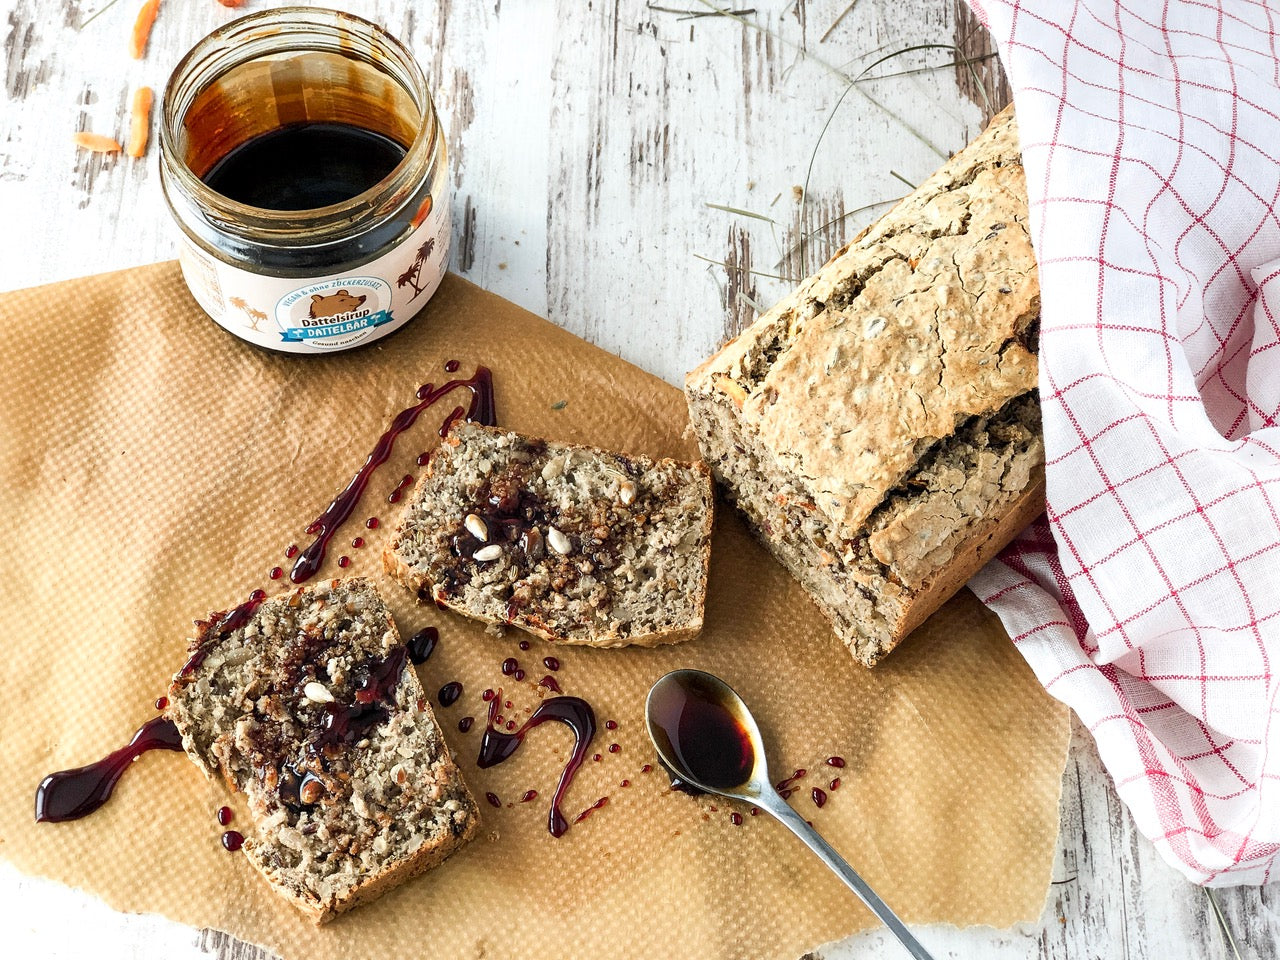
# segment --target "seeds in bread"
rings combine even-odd
[[[583,446],[541,440],[472,423],[456,423],[430,463],[394,531],[385,556],[387,569],[423,599],[432,599],[470,617],[494,624],[509,624],[551,641],[609,647],[679,642],[696,634],[702,626],[713,514],[713,493],[707,465],[618,454]]]
[[[320,923],[440,863],[475,834],[479,814],[445,743],[386,606],[370,581],[355,577],[305,588],[261,602],[236,629],[226,629],[227,613],[199,623],[189,667],[174,677],[167,710],[179,729],[187,753],[211,779],[221,778],[246,797],[254,824],[242,850],[272,886],[314,920]]]
[[[1012,110],[997,116],[983,134],[797,289],[686,378],[686,395],[702,453],[725,490],[749,518],[758,536],[808,590],[858,660],[873,666],[1043,509],[1043,450],[1036,390],[1039,287],[1027,226],[1026,191]]]

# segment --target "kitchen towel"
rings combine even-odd
[[[1280,217],[1280,61],[1276,45],[1280,8],[1254,2],[1149,3],[1138,0],[984,0],[973,5],[992,31],[1015,95],[1042,293],[1040,386],[1047,457],[1047,514],[974,579],[971,586],[997,612],[1046,689],[1074,710],[1097,739],[1100,754],[1142,832],[1190,879],[1208,885],[1267,883],[1280,862],[1280,706],[1273,664],[1280,656]]]

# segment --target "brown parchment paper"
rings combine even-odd
[[[7,529],[0,558],[0,854],[23,870],[90,891],[120,910],[161,913],[188,924],[220,928],[291,958],[398,957],[796,957],[805,950],[875,922],[851,894],[786,831],[763,815],[733,826],[726,801],[672,793],[653,761],[641,719],[650,682],[674,667],[698,667],[722,675],[749,701],[763,729],[776,778],[807,767],[794,803],[909,922],[1006,925],[1039,918],[1049,880],[1068,731],[1065,710],[1044,694],[995,621],[966,590],[873,672],[855,664],[805,596],[726,508],[717,516],[705,632],[694,641],[658,650],[596,651],[495,637],[460,617],[421,605],[380,571],[390,491],[434,440],[448,401],[403,437],[322,571],[337,576],[337,555],[353,557],[347,573],[379,577],[404,635],[437,624],[442,644],[420,673],[428,691],[460,679],[466,690],[458,705],[436,711],[483,813],[480,837],[440,869],[318,930],[272,893],[242,857],[222,850],[214,810],[229,799],[179,753],[149,753],[133,766],[103,810],[75,824],[34,824],[33,792],[44,773],[83,764],[126,742],[182,662],[191,619],[238,602],[284,560],[284,552],[359,466],[394,413],[411,403],[419,383],[441,380],[446,359],[493,368],[500,424],[517,430],[650,455],[695,456],[678,390],[499,298],[451,276],[416,321],[386,341],[347,355],[297,358],[260,352],[219,330],[190,299],[175,264],[167,263],[0,296],[0,325],[9,341],[0,358],[0,512]],[[560,657],[559,683],[597,708],[602,761],[586,763],[567,797],[570,817],[606,795],[609,803],[558,841],[546,832],[547,803],[571,738],[558,724],[539,728],[516,758],[487,772],[475,768],[484,688],[502,686],[521,717],[535,704],[543,656]],[[523,685],[501,676],[499,664],[514,655],[529,673]],[[819,784],[831,795],[822,810],[809,797]],[[462,715],[479,718],[468,735],[456,729]],[[841,771],[821,763],[830,754],[847,760]],[[378,532],[362,527],[370,514],[384,519]],[[508,804],[536,788],[536,802]]]

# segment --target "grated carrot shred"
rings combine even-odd
[[[129,55],[135,59],[142,59],[145,53],[151,31],[157,16],[161,0],[146,0],[138,14],[132,30],[129,46]]]
[[[74,134],[73,139],[76,146],[92,152],[105,153],[115,153],[121,151],[121,145],[115,140],[109,137],[87,131],[81,131]]]
[[[132,158],[141,158],[145,154],[149,136],[150,113],[153,102],[153,92],[151,88],[144,86],[135,91],[132,104],[130,131],[125,152]]]

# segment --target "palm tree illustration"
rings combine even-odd
[[[414,291],[412,299],[416,299],[426,287],[418,285],[423,268],[434,249],[435,239],[429,237],[418,249],[414,261],[409,267],[397,280],[397,287],[410,286]]]
[[[259,331],[259,323],[268,319],[267,314],[248,305],[242,298],[232,296],[229,300],[230,305],[243,312],[248,319],[248,323],[250,330]]]

